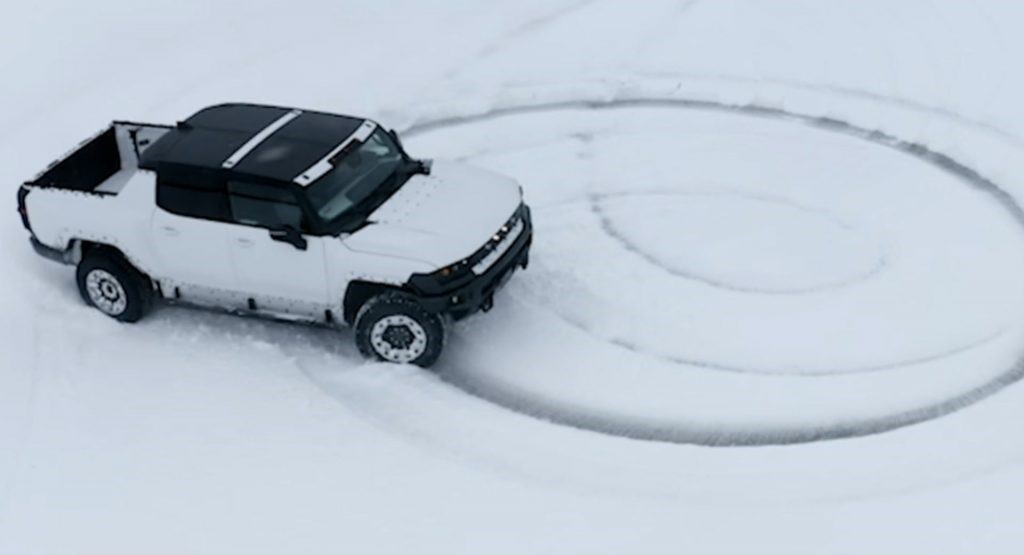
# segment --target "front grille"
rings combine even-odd
[[[525,224],[520,218],[507,232],[504,238],[499,241],[492,250],[473,266],[472,271],[478,275],[485,273],[491,267],[507,252],[525,229]]]
[[[509,220],[498,229],[488,242],[469,259],[473,273],[477,275],[483,274],[489,269],[508,251],[525,229],[525,223],[523,215],[525,205],[521,204]]]

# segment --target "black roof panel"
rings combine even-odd
[[[234,169],[241,173],[264,176],[279,180],[290,181],[325,157],[363,124],[363,119],[320,113],[303,112],[299,117],[293,120],[265,140],[259,147],[249,154]]]
[[[291,111],[287,108],[244,104],[225,104],[204,109],[190,117],[177,127],[163,136],[143,153],[140,167],[153,170],[164,164],[221,170],[224,162],[253,137]],[[306,111],[271,135],[237,164],[230,172],[284,181],[290,181],[320,160],[352,134],[365,120],[353,117]]]
[[[213,130],[221,130],[229,132],[241,132],[253,135],[289,112],[288,108],[243,104],[228,104],[206,108],[189,117],[185,122],[188,126]]]

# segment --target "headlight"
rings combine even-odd
[[[469,260],[467,259],[443,268],[431,274],[439,283],[446,284],[456,280],[462,275],[465,274],[469,266]]]
[[[410,285],[425,295],[437,295],[457,287],[464,281],[471,279],[472,275],[469,269],[469,260],[466,259],[428,274],[414,274],[410,279]]]
[[[521,231],[524,225],[523,221],[527,216],[528,210],[522,203],[509,220],[504,223],[492,236],[488,238],[486,244],[469,257],[428,274],[415,274],[410,277],[410,285],[422,294],[430,296],[442,294],[455,289],[470,281],[475,277],[474,268],[482,264],[488,268],[505,253],[511,244],[505,240],[509,235]]]

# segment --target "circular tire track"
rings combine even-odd
[[[585,323],[557,312],[550,311],[567,324],[588,334],[629,351],[680,365],[684,365],[709,370],[740,374],[786,377],[797,377],[809,379],[827,379],[846,375],[871,374],[899,369],[904,367],[934,362],[973,350],[997,340],[1009,331],[1005,327],[988,335],[961,345],[930,355],[870,366],[863,366],[840,370],[821,368],[798,371],[779,371],[758,369],[726,364],[710,360],[684,357],[652,351],[634,342],[618,337],[611,338],[600,336]]]
[[[1024,379],[1024,353],[1011,366],[993,379],[945,400],[883,416],[815,428],[789,427],[751,432],[712,432],[684,426],[652,426],[639,428],[612,417],[585,411],[570,411],[524,399],[492,387],[464,369],[441,366],[441,376],[446,382],[468,393],[514,411],[550,422],[585,430],[639,440],[710,446],[753,446],[788,445],[860,437],[882,433],[940,418],[977,403]],[[946,154],[936,151],[921,143],[902,139],[884,131],[865,128],[837,118],[808,115],[779,108],[748,104],[732,104],[705,100],[652,96],[600,100],[586,99],[528,103],[503,107],[469,115],[444,117],[416,122],[404,129],[405,136],[412,137],[455,127],[512,116],[575,110],[604,111],[629,108],[652,108],[707,111],[784,121],[855,138],[893,150],[935,167],[958,178],[961,182],[992,197],[1019,224],[1024,228],[1024,211],[1013,197],[996,183],[969,166]],[[725,367],[708,362],[678,359],[672,362],[719,370],[746,372],[742,369]],[[1004,330],[995,336],[949,351],[948,356],[987,342],[1003,334]],[[901,366],[892,364],[860,370],[864,372],[875,372]],[[608,341],[625,349],[639,351],[638,347],[622,341]],[[595,198],[579,199],[594,204]]]
[[[881,272],[889,263],[884,253],[868,270],[850,278],[809,287],[777,288],[765,288],[745,287],[702,275],[697,272],[683,270],[665,263],[633,241],[619,230],[603,206],[605,201],[612,198],[620,198],[661,195],[694,196],[719,196],[713,193],[693,193],[636,191],[628,192],[589,194],[586,199],[591,211],[598,218],[602,232],[621,244],[623,248],[663,271],[680,278],[698,282],[720,289],[742,293],[749,293],[765,295],[799,295],[817,293],[848,286],[864,281]],[[743,194],[736,196],[767,204],[778,204],[802,212],[824,217],[841,229],[854,230],[854,226],[815,210],[784,199],[778,199],[752,194]]]

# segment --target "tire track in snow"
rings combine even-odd
[[[1013,197],[993,181],[967,165],[944,153],[934,150],[922,143],[903,139],[884,131],[864,128],[843,120],[827,116],[815,116],[752,103],[734,104],[702,99],[693,99],[670,97],[634,96],[601,100],[587,99],[529,103],[501,107],[470,115],[444,117],[416,122],[406,127],[403,133],[409,137],[458,126],[512,116],[555,112],[567,110],[610,110],[626,108],[660,108],[700,110],[787,121],[856,138],[909,155],[955,176],[967,184],[992,196],[1019,223],[1024,227],[1024,212]]]
[[[477,57],[481,59],[485,59],[508,47],[508,43],[534,33],[553,23],[583,10],[600,1],[601,0],[582,0],[567,5],[548,13],[531,19],[521,24],[510,31],[503,34],[481,49]]]
[[[644,250],[619,231],[610,217],[604,209],[603,203],[606,199],[616,197],[631,197],[655,194],[685,196],[716,196],[716,193],[704,193],[666,192],[657,193],[645,192],[622,192],[618,193],[594,193],[587,195],[586,199],[591,211],[597,218],[603,232],[618,242],[624,249],[669,274],[687,280],[696,281],[715,288],[742,293],[749,293],[765,295],[800,295],[818,293],[848,286],[864,281],[881,272],[889,263],[884,255],[867,271],[848,279],[812,287],[798,288],[781,288],[773,289],[744,287],[670,266]],[[784,199],[750,194],[741,194],[746,198],[760,202],[781,204],[798,211],[822,217],[845,230],[856,230],[853,226],[828,214]]]
[[[656,32],[651,32],[644,38],[636,49],[634,54],[634,58],[639,59],[646,59],[650,51],[654,48],[658,39],[664,36],[674,34],[675,27],[684,21],[683,18],[701,0],[679,0],[670,6],[663,18],[660,18],[653,23],[652,28],[656,28],[660,30]]]
[[[449,79],[454,78],[464,71],[466,65],[472,65],[486,60],[508,47],[510,42],[536,32],[553,23],[587,8],[602,0],[581,0],[567,5],[546,14],[532,18],[497,37],[480,49],[469,63],[453,68],[444,76]]]
[[[681,426],[638,426],[607,415],[568,410],[563,407],[537,403],[483,383],[465,368],[442,367],[441,376],[449,383],[469,393],[511,410],[561,425],[639,440],[711,446],[751,446],[786,445],[853,438],[882,433],[936,419],[973,405],[1024,379],[1024,353],[1012,366],[991,380],[948,399],[887,415],[815,428],[790,427],[752,432],[720,432]],[[959,160],[919,142],[906,140],[885,131],[866,128],[838,118],[811,115],[755,103],[735,104],[709,100],[649,95],[634,95],[601,100],[583,98],[548,102],[542,101],[499,107],[473,114],[442,117],[414,122],[403,131],[409,137],[474,123],[515,116],[573,110],[610,110],[626,108],[652,108],[698,110],[786,121],[859,139],[904,154],[951,174],[967,185],[989,195],[1019,224],[1024,228],[1024,211],[1013,197],[995,182]],[[951,351],[945,356],[953,356],[989,342],[1002,334],[1004,330],[989,338]],[[864,371],[878,371],[894,368],[885,366]],[[919,362],[947,358],[940,355]]]
[[[1024,148],[1024,138],[1017,134],[987,121],[971,118],[945,107],[929,104],[903,97],[883,94],[848,86],[809,83],[797,80],[774,78],[752,79],[734,75],[721,74],[638,72],[637,77],[732,83],[750,85],[776,85],[802,91],[828,93],[854,99],[865,100],[896,108],[911,110],[919,113],[937,116],[964,126],[989,133],[1020,148]]]
[[[715,447],[753,447],[794,445],[863,437],[892,431],[937,419],[969,407],[1024,379],[1024,356],[1009,369],[992,380],[946,400],[879,417],[869,418],[817,427],[782,427],[752,431],[726,431],[709,429],[701,426],[671,425],[652,425],[648,422],[634,421],[593,411],[571,410],[556,404],[542,403],[493,386],[476,378],[473,372],[463,368],[441,365],[440,376],[451,385],[501,407],[548,422],[583,430],[635,440]]]
[[[870,374],[901,369],[907,367],[936,362],[975,350],[1000,339],[1009,332],[1009,327],[1002,327],[992,332],[940,352],[877,365],[851,367],[842,369],[830,368],[783,369],[760,369],[726,364],[707,359],[691,358],[653,350],[650,348],[620,337],[602,334],[578,318],[558,311],[551,308],[550,301],[538,298],[529,302],[533,305],[550,313],[568,325],[597,339],[614,345],[637,354],[672,363],[701,369],[740,374],[783,377],[796,377],[814,379],[825,379],[862,374]]]
[[[535,305],[544,309],[569,325],[600,340],[608,342],[643,356],[648,356],[672,363],[710,370],[741,374],[752,374],[768,376],[797,376],[811,378],[829,378],[837,376],[875,373],[939,361],[982,347],[1003,337],[1010,329],[1005,326],[940,352],[905,359],[884,364],[854,367],[841,370],[833,368],[814,368],[798,370],[766,370],[725,364],[711,360],[684,357],[657,351],[620,337],[611,337],[601,334],[581,320],[553,309],[549,302],[539,301]],[[603,232],[622,244],[623,248],[663,271],[683,279],[696,281],[717,288],[742,293],[766,295],[800,295],[818,293],[853,285],[869,279],[883,270],[889,263],[884,257],[868,272],[854,279],[819,287],[795,290],[769,290],[737,287],[727,283],[680,271],[665,264],[635,245],[619,233],[598,206],[601,199],[626,196],[695,194],[675,191],[638,191],[589,194],[584,201],[576,199],[560,202],[560,206],[588,201],[599,222]],[[769,202],[784,202],[787,206],[817,214],[815,210],[778,198],[755,195],[746,195],[752,198]],[[842,227],[852,227],[836,218],[835,223]],[[697,193],[705,195],[717,195],[722,193]]]

